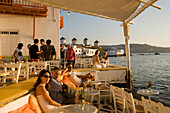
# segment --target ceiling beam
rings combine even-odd
[[[150,6],[155,2],[158,0],[148,0],[150,1],[146,1],[148,2],[142,6],[133,14],[127,19],[123,22],[125,23],[128,23],[140,14],[146,9]]]
[[[154,4],[151,4],[151,6],[160,10],[163,9],[161,7]],[[147,4],[147,1],[143,0],[137,0],[142,3]]]

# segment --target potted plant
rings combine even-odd
[[[81,110],[84,110],[84,105],[85,95],[85,91],[82,89],[81,89],[78,96],[78,100],[80,101],[80,106]]]
[[[152,92],[151,88],[152,84],[150,80],[146,85],[148,89],[148,92]]]

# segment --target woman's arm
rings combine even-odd
[[[42,86],[41,87],[40,85],[39,90],[41,94],[41,96],[42,94],[45,99],[46,99],[49,104],[56,106],[60,106],[62,105],[58,103],[51,99],[51,98],[47,92],[46,88]]]
[[[17,59],[15,55],[17,52],[16,50],[15,50],[12,56],[13,56],[13,58]]]
[[[100,61],[98,56],[96,56],[97,57],[97,61],[100,65]]]

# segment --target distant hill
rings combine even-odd
[[[162,53],[170,53],[170,47],[159,47],[153,46],[146,44],[130,44],[130,47],[131,53],[157,53],[155,52]],[[105,50],[117,48],[118,49],[124,49],[125,51],[125,45],[123,44],[119,44],[121,45],[100,45],[100,47],[103,47],[101,48]]]

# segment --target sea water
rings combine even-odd
[[[146,84],[149,81],[153,82],[152,83],[152,89],[156,89],[159,90],[160,94],[152,97],[156,99],[164,102],[170,104],[170,54],[168,53],[162,53],[159,55],[154,55],[154,53],[137,54],[137,53],[131,55],[131,67],[133,74],[133,90],[136,91],[140,89],[147,89]],[[111,64],[115,64],[119,65],[126,66],[126,57],[122,56],[123,57],[109,57],[109,63]]]

